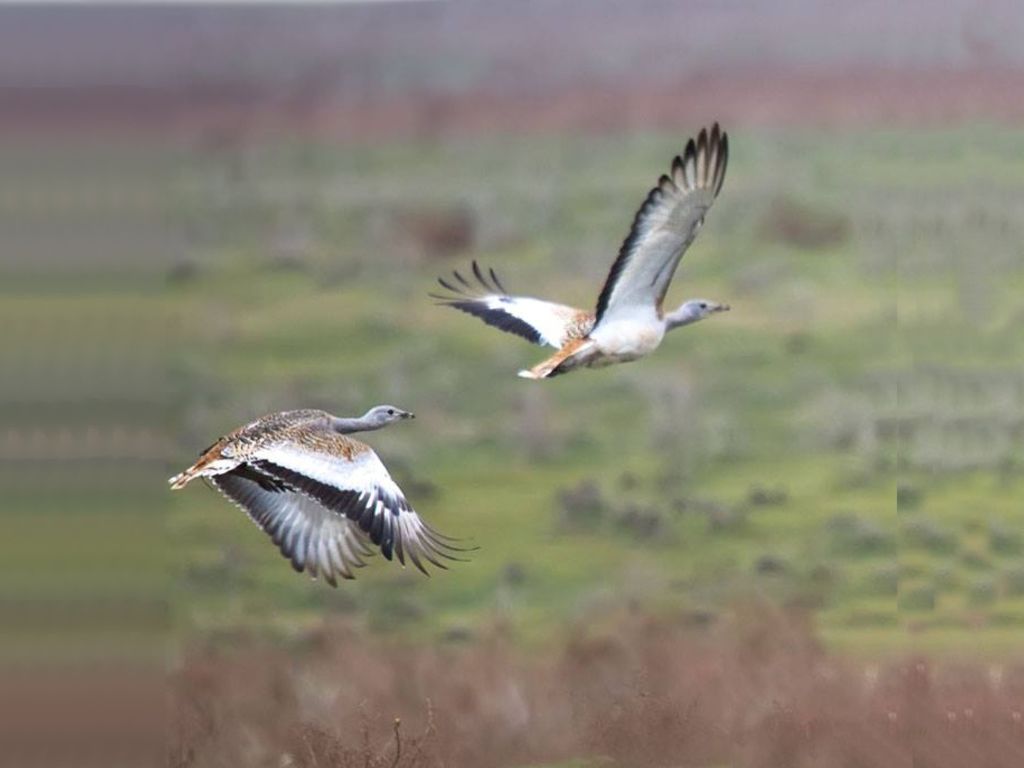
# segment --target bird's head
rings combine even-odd
[[[362,420],[373,426],[375,428],[379,428],[400,420],[415,418],[414,414],[392,405],[379,405],[372,408],[364,415]]]
[[[666,319],[669,328],[681,326],[702,320],[714,314],[730,310],[730,305],[707,299],[697,298],[685,301],[677,310],[667,315]]]

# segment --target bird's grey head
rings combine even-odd
[[[683,304],[683,308],[700,319],[719,312],[728,311],[731,309],[730,305],[707,299],[692,299],[687,301]]]
[[[392,405],[379,405],[370,409],[361,419],[374,428],[379,428],[400,420],[414,418],[414,414]]]
[[[672,328],[696,322],[717,313],[731,310],[729,305],[708,299],[697,298],[685,301],[678,309],[665,317],[668,327]]]

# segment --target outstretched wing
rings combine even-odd
[[[366,445],[336,433],[326,426],[318,437],[316,450],[304,444],[285,443],[261,448],[251,459],[252,466],[260,473],[273,478],[316,502],[339,519],[351,521],[390,561],[395,555],[404,566],[406,555],[418,569],[427,574],[423,559],[441,568],[446,568],[439,558],[456,560],[455,552],[464,550],[452,539],[439,533],[426,524],[412,508],[376,454]]]
[[[619,313],[632,313],[639,309],[652,308],[660,314],[662,302],[681,257],[700,229],[706,213],[721,189],[728,160],[728,139],[716,123],[709,132],[702,128],[696,140],[690,139],[682,155],[674,158],[670,174],[661,177],[657,186],[651,190],[635,217],[631,230],[624,242],[599,297],[596,312],[597,324]]]
[[[477,284],[473,284],[456,270],[451,279],[438,278],[439,284],[451,293],[447,295],[429,294],[442,303],[482,319],[487,324],[541,345],[548,345],[559,348],[585,325],[582,335],[586,335],[592,325],[592,314],[564,305],[528,297],[511,296],[505,290],[493,269],[488,269],[486,275],[476,261],[472,261],[472,271]]]
[[[314,577],[320,576],[334,587],[338,578],[353,579],[352,569],[365,565],[364,558],[373,555],[369,539],[353,522],[330,511],[317,502],[274,477],[263,473],[250,465],[242,464],[233,470],[210,478],[210,482],[226,497],[246,512],[253,521],[270,536],[281,552],[298,572],[307,571]]]

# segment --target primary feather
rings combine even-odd
[[[598,326],[607,317],[648,307],[661,314],[665,294],[683,254],[695,238],[704,221],[705,215],[721,189],[728,160],[728,136],[720,131],[717,122],[710,131],[702,128],[696,140],[690,139],[682,155],[674,157],[670,175],[663,175],[641,205],[598,298],[596,316]]]
[[[490,269],[485,273],[474,259],[471,266],[476,285],[455,270],[450,279],[438,278],[439,283],[449,293],[429,295],[444,304],[477,317],[489,325],[519,336],[533,343],[560,348],[570,339],[585,336],[593,325],[594,314],[573,307],[530,297],[508,295],[494,270]]]

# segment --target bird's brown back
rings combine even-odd
[[[217,445],[222,455],[244,460],[248,456],[267,446],[286,443],[305,448],[311,452],[338,456],[348,459],[368,448],[365,444],[331,430],[329,426],[331,415],[323,411],[312,409],[303,409],[269,414],[243,426],[221,439]]]

